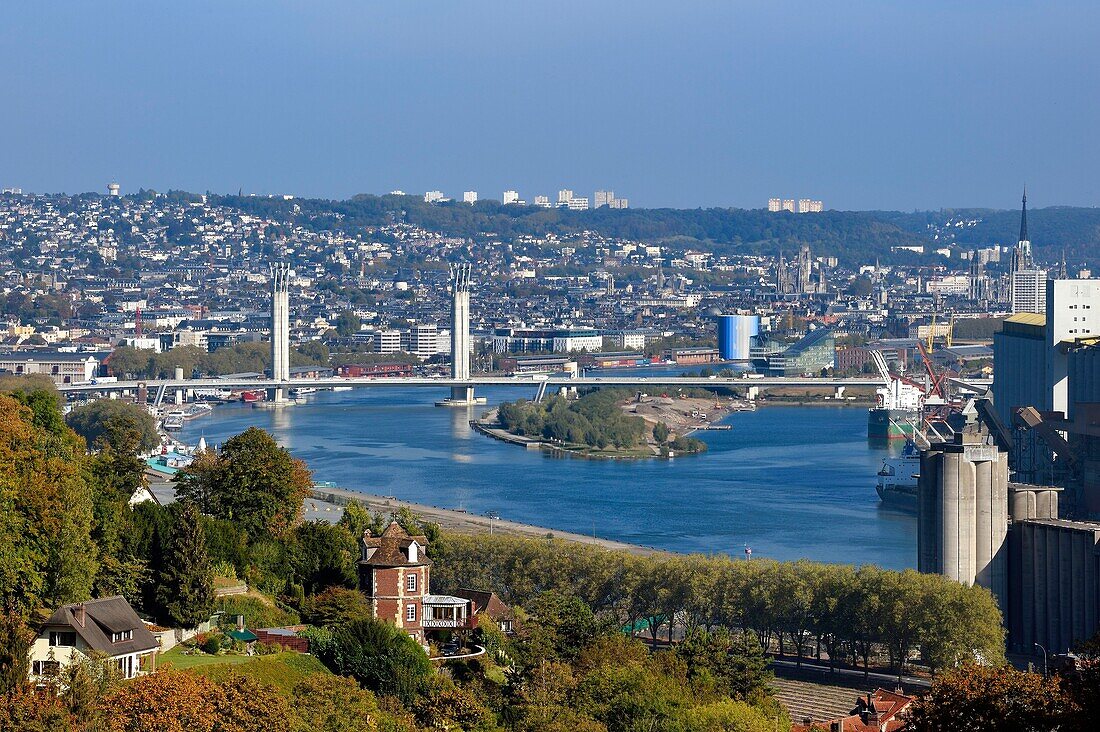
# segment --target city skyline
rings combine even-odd
[[[803,190],[841,210],[934,210],[941,207],[997,207],[1027,182],[1036,190],[1035,206],[1100,204],[1100,188],[1088,171],[1100,164],[1100,144],[1090,132],[1100,120],[1100,100],[1076,91],[1100,82],[1094,65],[1083,64],[1100,9],[1085,5],[972,4],[964,8],[830,6],[828,10],[783,3],[765,8],[638,5],[630,15],[569,3],[557,10],[437,4],[370,8],[338,3],[322,17],[290,5],[274,5],[261,16],[247,9],[209,5],[204,13],[156,6],[125,13],[77,4],[6,8],[0,36],[0,73],[11,93],[0,131],[12,142],[0,152],[0,186],[41,192],[101,190],[110,179],[134,188],[236,191],[332,198],[400,190],[553,191],[560,180],[587,192],[616,181],[636,207],[759,207],[772,192]]]

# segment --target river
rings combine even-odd
[[[434,407],[444,390],[379,388],[311,394],[307,403],[280,410],[255,409],[242,403],[218,406],[212,415],[189,421],[180,438],[193,445],[202,434],[213,445],[253,425],[269,430],[281,444],[308,464],[318,481],[331,481],[344,488],[478,513],[493,511],[506,519],[677,551],[723,552],[740,555],[750,546],[754,557],[874,564],[895,569],[915,566],[915,517],[880,509],[873,484],[885,450],[866,443],[866,410],[856,407],[766,407],[726,418],[732,430],[695,433],[709,445],[708,453],[671,460],[611,461],[558,457],[509,445],[475,433],[467,423],[489,407],[462,409]],[[520,390],[486,389],[478,392],[493,404],[527,395]]]

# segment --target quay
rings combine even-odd
[[[353,501],[376,513],[389,514],[406,507],[426,520],[437,524],[445,531],[464,534],[500,534],[519,537],[544,539],[549,536],[565,541],[596,546],[608,550],[623,551],[638,555],[661,554],[665,552],[656,548],[616,541],[583,534],[558,530],[470,513],[466,511],[404,501],[392,496],[382,496],[322,485],[317,485],[312,492],[312,499],[342,506]]]

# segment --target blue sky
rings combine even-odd
[[[100,190],[115,179],[129,192],[140,187],[344,197],[362,192],[443,190],[454,197],[471,188],[490,199],[513,187],[527,198],[569,187],[585,195],[608,186],[637,206],[763,206],[769,196],[822,198],[829,208],[906,210],[959,206],[1014,208],[1026,181],[1031,205],[1100,205],[1100,58],[1095,51],[1100,2],[684,2],[478,2],[463,0],[222,2],[95,2],[3,3],[0,21],[0,184],[38,192]]]

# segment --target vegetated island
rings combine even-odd
[[[685,433],[706,423],[714,402],[713,397],[675,399],[665,396],[668,404],[664,410],[637,408],[652,398],[624,389],[600,389],[588,392],[573,401],[560,394],[551,396],[539,403],[523,400],[506,402],[473,424],[479,431],[502,440],[592,458],[633,459],[680,456],[705,452],[708,446],[703,441],[689,437]]]

